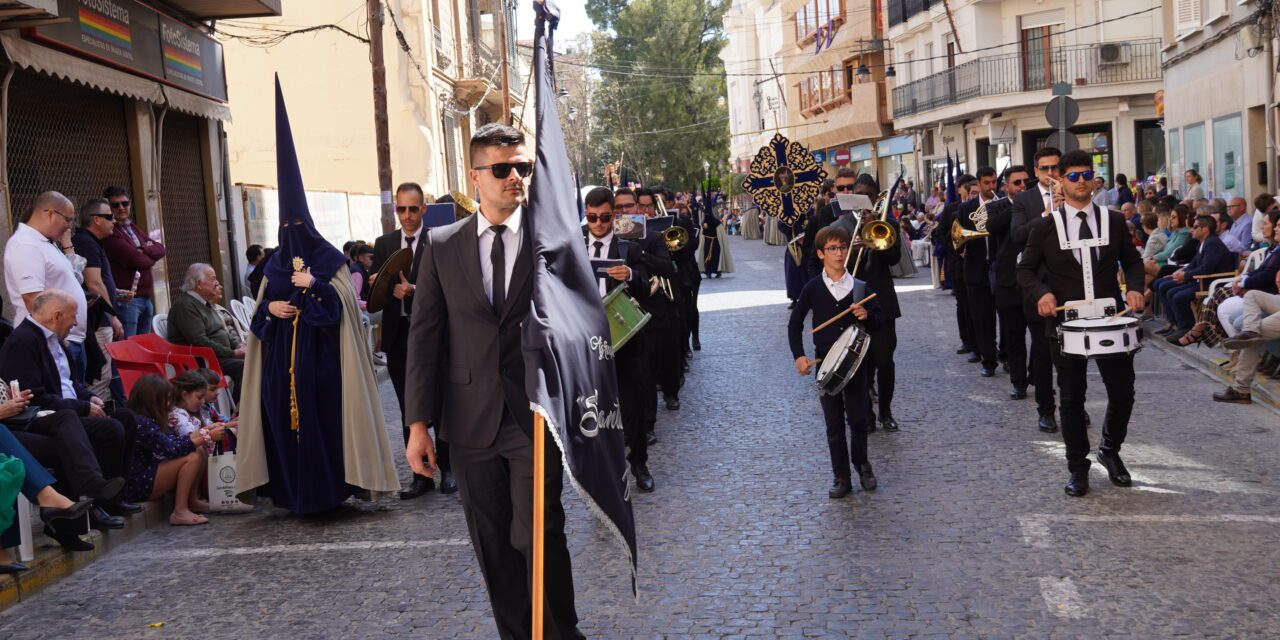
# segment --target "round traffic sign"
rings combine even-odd
[[[834,163],[839,166],[843,166],[849,164],[851,158],[849,150],[845,148],[834,150],[833,159]]]
[[[1079,118],[1079,107],[1077,102],[1069,96],[1057,96],[1050,101],[1046,108],[1045,115],[1049,125],[1054,128],[1063,129],[1073,126]]]
[[[1063,153],[1074,151],[1080,148],[1077,136],[1069,131],[1054,131],[1046,140],[1046,146],[1050,146],[1058,149]]]

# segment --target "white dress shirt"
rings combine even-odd
[[[1080,232],[1083,223],[1087,224],[1093,239],[1101,238],[1098,228],[1098,223],[1093,213],[1094,206],[1092,204],[1089,209],[1077,209],[1068,203],[1064,202],[1063,206],[1066,212],[1066,228],[1069,240],[1081,240]],[[1075,256],[1078,261],[1082,261],[1082,250],[1077,250]],[[1083,221],[1077,214],[1082,211],[1086,212],[1086,217]]]
[[[27,318],[45,334],[47,346],[53,358],[60,377],[62,399],[77,400],[78,395],[72,382],[69,360],[61,343],[56,334],[31,318]]]
[[[1052,191],[1047,188],[1043,183],[1038,183],[1038,188],[1042,202],[1044,203],[1042,215],[1049,215],[1047,214],[1055,209],[1052,207],[1053,201]]]
[[[521,230],[523,212],[522,207],[518,207],[504,223],[506,229],[503,234],[505,262],[505,283],[508,293],[516,260],[521,248],[523,236]],[[477,216],[477,227],[480,265],[485,292],[491,304],[493,299],[493,276],[490,256],[492,250],[495,234],[492,230],[492,225],[481,211]]]
[[[611,230],[606,236],[599,238],[596,237],[589,232],[586,237],[586,242],[589,258],[594,259],[608,259],[609,255],[614,239],[614,234]],[[598,284],[600,294],[603,298],[608,293],[607,274],[595,273]],[[598,256],[596,245],[597,242],[601,243]]]
[[[854,278],[847,271],[840,280],[832,280],[828,275],[824,269],[822,275],[823,281],[827,288],[836,301],[842,300],[851,293],[854,287]]]

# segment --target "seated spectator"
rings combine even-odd
[[[195,371],[203,378],[206,385],[206,389],[198,417],[203,427],[209,427],[213,425],[222,424],[226,426],[233,436],[237,433],[238,421],[223,415],[216,405],[220,390],[221,379],[213,370],[203,368]]]
[[[223,373],[233,381],[232,395],[238,404],[244,364],[245,347],[232,337],[215,306],[222,298],[223,290],[210,264],[196,263],[189,267],[182,288],[185,295],[174,296],[169,314],[168,327],[168,340],[175,344],[205,347],[213,349]]]
[[[201,514],[208,511],[208,503],[200,497],[200,482],[206,467],[205,447],[222,438],[223,431],[197,429],[184,436],[169,426],[169,417],[174,405],[174,389],[159,376],[147,375],[137,381],[130,393],[129,406],[138,414],[138,453],[130,467],[127,494],[132,500],[154,500],[172,492],[175,506],[169,520],[171,525],[181,526],[206,524],[209,519]]]
[[[1253,289],[1242,296],[1243,304],[1242,329],[1240,333],[1223,341],[1223,347],[1239,351],[1233,384],[1228,389],[1213,396],[1215,401],[1247,404],[1251,403],[1251,386],[1265,347],[1269,343],[1280,341],[1280,295]],[[1280,289],[1280,272],[1275,277],[1274,284]]]
[[[1185,267],[1175,272],[1167,278],[1159,278],[1152,284],[1156,295],[1161,300],[1165,317],[1169,323],[1169,327],[1157,332],[1174,344],[1193,328],[1194,318],[1190,304],[1201,287],[1195,277],[1233,271],[1238,264],[1238,255],[1227,250],[1220,237],[1212,233],[1215,226],[1214,219],[1208,216],[1197,217],[1192,233],[1194,238],[1201,243],[1195,258]]]
[[[1156,279],[1167,276],[1177,269],[1178,260],[1174,259],[1174,254],[1181,249],[1193,256],[1192,249],[1187,246],[1196,242],[1191,238],[1190,225],[1190,210],[1186,205],[1178,204],[1173,209],[1169,219],[1169,236],[1164,247],[1153,256],[1144,259],[1144,268],[1147,278],[1146,294],[1148,301],[1148,317],[1155,312],[1154,305],[1153,284]],[[1186,261],[1190,261],[1189,256]]]
[[[1253,217],[1248,208],[1248,204],[1244,198],[1234,197],[1226,205],[1226,213],[1229,220],[1228,227],[1222,238],[1228,249],[1236,254],[1247,254],[1252,247],[1253,241],[1252,235],[1253,223]],[[1221,201],[1215,199],[1215,203]]]
[[[204,402],[207,385],[202,375],[192,369],[181,373],[169,381],[172,391],[172,405],[167,420],[168,429],[180,436],[189,436],[192,432],[200,430],[204,426],[200,419],[200,409]]]
[[[358,243],[352,248],[350,266],[353,283],[361,309],[364,310],[372,287],[369,283],[374,253],[374,248],[370,245],[363,243]]]
[[[1273,246],[1273,239],[1264,232],[1263,225],[1268,214],[1274,210],[1280,210],[1280,206],[1272,195],[1263,192],[1254,199],[1254,205],[1252,239],[1258,247]]]
[[[1219,287],[1203,302],[1200,320],[1178,344],[1184,346],[1201,343],[1211,346],[1237,333],[1235,327],[1243,311],[1243,295],[1249,291],[1261,291],[1272,294],[1279,293],[1275,281],[1280,269],[1280,251],[1269,250],[1259,265],[1254,268],[1235,277],[1230,286]],[[1264,231],[1273,243],[1280,238],[1280,210],[1272,210],[1264,217]]]
[[[1167,244],[1169,237],[1161,227],[1162,221],[1155,213],[1151,212],[1143,215],[1141,219],[1141,224],[1148,240],[1143,248],[1143,260],[1153,259]],[[1166,215],[1163,222],[1167,228],[1168,216]]]
[[[90,512],[91,523],[97,528],[122,528],[125,522],[119,517],[141,511],[141,506],[122,501],[123,474],[132,450],[137,418],[128,410],[119,408],[109,417],[103,401],[70,376],[70,362],[62,342],[76,322],[76,299],[61,290],[50,289],[37,296],[32,304],[31,315],[18,326],[0,349],[0,379],[19,382],[20,387],[30,390],[32,406],[55,413],[33,419],[24,425],[10,422],[9,427],[53,437],[58,445],[58,452],[75,495],[88,495],[96,500]]]

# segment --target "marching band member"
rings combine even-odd
[[[1022,296],[1017,287],[1016,269],[1017,257],[1021,250],[1021,244],[1013,242],[1012,233],[1014,229],[1013,208],[1011,207],[989,217],[987,224],[994,248],[993,268],[995,275],[995,303],[1001,338],[1012,384],[1010,398],[1016,400],[1027,399],[1027,355],[1026,336],[1028,323],[1023,311]],[[1009,168],[1005,183],[1006,195],[1012,203],[1016,203],[1019,195],[1030,187],[1029,174],[1024,166],[1017,165]],[[1016,223],[1020,227],[1027,223],[1024,216]]]
[[[969,363],[980,362],[981,357],[978,353],[968,305],[968,292],[966,288],[961,255],[952,244],[950,233],[953,223],[958,220],[958,210],[969,198],[973,186],[976,180],[972,175],[964,174],[956,181],[957,201],[947,204],[939,218],[935,232],[944,247],[943,267],[946,280],[951,288],[956,304],[956,319],[958,334],[961,341],[961,347],[956,353],[960,355],[970,354]]]
[[[650,297],[651,305],[645,308],[654,316],[650,323],[655,331],[651,335],[651,363],[657,383],[661,387],[666,410],[675,411],[680,409],[679,395],[683,374],[683,345],[686,328],[683,305],[690,289],[679,276],[673,275],[668,278],[671,284],[672,300],[660,292]],[[637,210],[648,218],[656,217],[657,212],[654,192],[645,188],[638,188],[633,192]],[[685,271],[680,254],[669,255],[682,276]],[[658,235],[652,245],[663,245],[663,238]],[[688,229],[691,244],[695,236],[692,229]],[[695,273],[697,268],[695,258],[691,264]],[[673,223],[679,224],[679,215]]]
[[[1058,171],[1066,178],[1060,185],[1066,202],[1051,215],[1033,223],[1018,269],[1018,281],[1029,301],[1033,301],[1049,332],[1056,326],[1059,303],[1070,301],[1113,299],[1118,310],[1126,303],[1131,311],[1140,313],[1145,305],[1140,283],[1144,282],[1143,260],[1130,240],[1123,214],[1101,209],[1091,201],[1091,186],[1094,175],[1090,154],[1074,150],[1061,158]],[[1064,355],[1058,342],[1049,345],[1061,394],[1062,431],[1071,478],[1063,489],[1070,496],[1079,497],[1087,494],[1090,445],[1085,423],[1086,376],[1089,361]],[[1131,353],[1095,360],[1109,398],[1098,449],[1098,461],[1106,468],[1112,484],[1129,487],[1132,480],[1119,455],[1126,433],[1135,399],[1133,357]],[[1064,243],[1106,238],[1107,244],[1076,249],[1063,248]],[[1083,260],[1091,260],[1093,283],[1085,283],[1082,271]],[[1117,274],[1121,265],[1129,290],[1122,299]],[[1047,273],[1045,281],[1039,278],[1041,268]]]
[[[793,309],[788,326],[788,338],[798,374],[807,377],[817,362],[805,355],[802,338],[805,317],[812,311],[814,328],[821,325],[852,306],[852,312],[814,334],[815,355],[827,354],[843,332],[857,321],[872,334],[882,328],[885,317],[877,300],[873,299],[861,306],[854,304],[874,292],[868,283],[856,279],[845,269],[845,257],[851,250],[849,233],[839,225],[820,229],[815,238],[817,255],[823,266],[822,275],[807,282]],[[864,491],[876,490],[877,481],[867,458],[867,417],[870,412],[866,361],[838,395],[820,394],[819,399],[823,411],[834,478],[828,497],[835,499],[846,497],[852,490],[850,464],[857,472]],[[846,438],[846,421],[852,437]]]
[[[967,243],[961,249],[963,275],[967,296],[967,303],[972,332],[971,336],[981,363],[981,376],[988,378],[993,377],[998,363],[996,336],[995,304],[989,275],[992,240],[987,236]],[[977,187],[978,197],[963,203],[957,208],[957,217],[963,227],[975,230],[973,216],[981,206],[995,199],[996,170],[989,166],[983,166],[977,172]]]
[[[644,408],[646,396],[654,393],[654,382],[648,363],[649,351],[646,340],[647,328],[642,328],[620,349],[615,352],[614,361],[617,372],[622,419],[628,453],[627,458],[638,488],[646,493],[654,490],[654,481],[647,467],[647,450]],[[648,292],[648,276],[640,246],[628,240],[614,237],[614,195],[606,187],[598,187],[588,192],[584,200],[586,227],[585,239],[589,258],[623,260],[625,265],[611,266],[605,274],[597,274],[602,297],[623,283],[638,296],[641,291]]]

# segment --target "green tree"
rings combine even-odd
[[[592,136],[605,158],[617,159],[622,153],[630,177],[648,184],[662,183],[675,189],[692,189],[705,179],[708,165],[712,176],[718,175],[728,152],[728,121],[723,63],[717,56],[726,42],[723,32],[723,18],[731,0],[635,0],[625,5],[619,0],[588,0],[587,12],[602,32],[596,34],[592,59],[602,78],[593,115]]]

